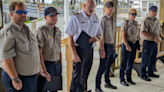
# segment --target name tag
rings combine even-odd
[[[48,36],[48,38],[53,38],[50,36]]]
[[[80,23],[84,23],[86,22],[82,22]]]
[[[95,23],[99,23],[96,21],[92,22]]]

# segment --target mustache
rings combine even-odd
[[[22,17],[20,18],[27,18],[24,16]]]

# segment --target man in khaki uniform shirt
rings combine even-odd
[[[101,79],[103,72],[105,75],[104,74],[105,80],[105,85],[103,85],[107,88],[117,89],[117,87],[112,85],[109,79],[110,68],[114,60],[113,61],[115,50],[114,52],[115,46],[115,21],[113,17],[112,18],[112,14],[114,11],[114,6],[113,2],[109,1],[107,3],[106,1],[105,8],[105,13],[106,13],[103,17],[101,21],[101,26],[103,31],[104,39],[103,37],[104,43],[104,50],[106,54],[106,57],[104,58],[100,58],[100,63],[99,68],[97,72],[96,81],[96,87],[95,91],[98,92],[103,92],[100,85],[101,85]],[[102,52],[101,48],[100,51],[101,52]]]
[[[45,16],[46,24],[42,26],[36,31],[35,36],[36,36],[38,40],[38,44],[39,48],[41,61],[44,65],[44,69],[43,69],[41,74],[44,75],[49,75],[49,74],[52,76],[60,76],[61,74],[61,66],[60,61],[61,43],[61,33],[60,31],[55,25],[57,21],[57,14],[59,14],[55,8],[53,7],[47,7],[44,12]],[[43,90],[43,89],[45,78],[44,78],[41,76],[39,76],[38,80],[38,84],[39,84],[37,89],[38,92],[42,92]],[[48,74],[44,74],[46,73],[50,73]],[[54,91],[52,92],[56,92],[58,91]],[[51,92],[50,90],[49,92]]]
[[[150,81],[152,80],[148,77],[153,77],[158,78],[159,76],[160,75],[155,75],[152,68],[156,62],[156,58],[158,47],[158,43],[162,42],[161,41],[161,38],[164,39],[164,36],[163,36],[159,21],[156,17],[157,13],[157,7],[155,6],[151,6],[153,7],[150,7],[149,11],[150,17],[147,18],[142,22],[141,26],[140,35],[142,40],[144,40],[143,43],[142,61],[141,66],[141,79],[145,80],[146,81]],[[147,77],[147,73],[146,69],[148,65],[148,75]]]
[[[9,8],[11,17],[11,22],[5,27],[0,31],[0,44],[1,42],[0,49],[0,60],[3,65],[1,68],[3,69],[2,76],[2,81],[4,85],[7,92],[34,92],[36,91],[37,77],[37,73],[39,73],[41,69],[37,40],[35,37],[24,23],[26,21],[26,17],[27,11],[23,2],[21,1],[12,1]]]

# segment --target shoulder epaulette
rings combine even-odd
[[[147,19],[149,19],[149,17],[144,18]]]
[[[44,25],[38,28],[41,29],[43,29],[47,27]]]
[[[78,15],[80,13],[74,13],[74,15]]]

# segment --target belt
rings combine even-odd
[[[114,46],[114,44],[106,44],[105,42],[104,46]]]
[[[57,60],[59,61],[48,61],[44,60],[44,62],[48,62],[56,65],[61,61]]]
[[[128,43],[136,44],[136,40],[135,42],[132,42],[128,41]]]

